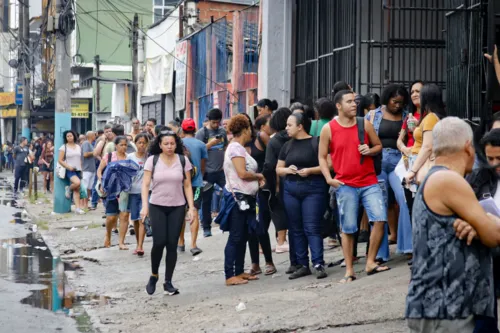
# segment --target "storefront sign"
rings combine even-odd
[[[89,100],[85,99],[72,99],[71,102],[72,118],[89,118]]]
[[[0,106],[6,106],[10,105],[15,104],[15,93],[13,92],[4,92],[0,93]]]
[[[15,118],[17,114],[17,110],[16,108],[12,108],[10,109],[2,109],[0,115],[1,113],[1,118]]]
[[[186,68],[187,58],[187,49],[188,45],[186,40],[182,42],[177,44],[175,52],[176,56],[175,65],[176,76],[175,74],[175,111],[181,111],[185,109],[186,99],[186,78],[187,72]]]
[[[18,83],[16,84],[15,99],[15,104],[18,105],[22,105],[23,103],[23,85],[22,83]]]

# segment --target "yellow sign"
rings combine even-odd
[[[86,99],[72,99],[71,102],[72,118],[89,118],[89,101]]]
[[[1,112],[1,117],[4,118],[15,118],[17,114],[17,109],[13,108],[11,109],[6,109],[0,110]]]
[[[0,106],[6,106],[10,105],[15,104],[15,93],[13,92],[1,92],[0,95]]]

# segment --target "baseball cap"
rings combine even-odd
[[[181,127],[183,131],[193,131],[196,129],[196,125],[194,120],[191,118],[187,118],[183,120]]]

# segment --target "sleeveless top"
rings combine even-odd
[[[361,155],[358,149],[360,143],[358,135],[357,125],[346,128],[342,126],[335,119],[329,122],[331,133],[330,152],[333,168],[336,174],[335,178],[350,187],[359,188],[374,185],[378,183],[377,177],[375,171],[373,160],[371,156],[365,156],[363,164],[361,164]],[[365,142],[368,143],[369,139],[368,135],[365,130]]]
[[[406,300],[406,318],[447,320],[464,319],[471,315],[479,315],[494,317],[494,300],[495,294],[493,281],[492,260],[490,250],[476,239],[470,246],[456,237],[453,225],[457,215],[445,216],[434,213],[428,207],[422,195],[427,181],[430,175],[441,170],[448,170],[442,166],[433,166],[419,188],[414,201],[412,226],[413,230],[413,262],[411,278],[408,294]]]

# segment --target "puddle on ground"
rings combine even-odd
[[[60,257],[54,257],[40,235],[34,231],[23,237],[4,239],[0,239],[0,278],[11,282],[35,285],[31,291],[31,295],[21,300],[20,303],[55,312],[63,312],[76,319],[78,331],[83,332],[95,332],[90,320],[82,305],[105,305],[111,302],[111,298],[95,295],[75,294],[70,288],[65,279],[65,267],[72,267],[61,261]],[[0,226],[5,223],[24,224],[31,221],[23,210],[23,200],[17,200],[12,191],[12,187],[5,178],[0,177],[0,208],[4,206],[11,207],[14,212],[11,216],[0,215]]]

